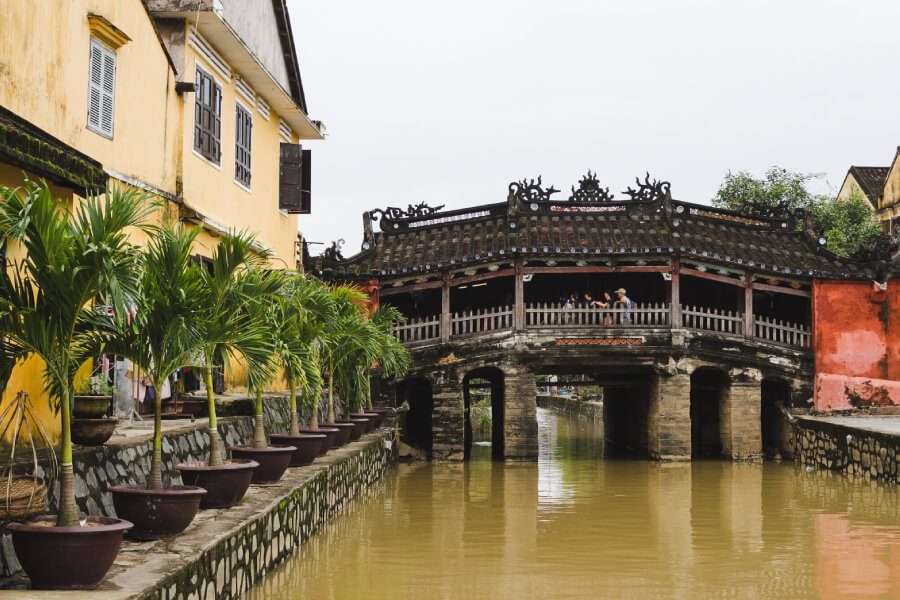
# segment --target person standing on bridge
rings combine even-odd
[[[612,313],[614,302],[611,292],[605,290],[602,294],[602,299],[594,301],[594,305],[598,308],[602,309],[602,322],[604,326],[610,326],[614,324],[614,321]]]
[[[614,304],[621,309],[620,323],[623,325],[627,325],[631,324],[631,312],[634,306],[633,301],[627,296],[627,292],[623,287],[616,290],[617,299]]]

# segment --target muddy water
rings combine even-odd
[[[850,481],[843,476],[803,470],[790,464],[737,464],[715,461],[673,464],[603,457],[601,430],[592,424],[540,410],[540,461],[529,464],[505,464],[476,459],[465,465],[404,465],[333,521],[247,596],[253,599],[311,599],[650,598],[900,598],[900,495],[897,488]],[[489,458],[489,447],[477,450]]]

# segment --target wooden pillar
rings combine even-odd
[[[680,328],[682,325],[682,317],[680,299],[680,282],[679,263],[675,260],[671,274],[670,291],[670,326],[673,328]]]
[[[441,317],[440,321],[441,341],[445,343],[449,341],[451,330],[450,295],[450,277],[449,273],[444,273],[443,276],[441,291]]]
[[[744,310],[744,338],[750,338],[754,336],[753,292],[752,283],[752,277],[748,272],[744,290],[744,298],[743,302]]]
[[[524,281],[522,271],[522,263],[521,259],[517,259],[516,266],[514,292],[514,329],[521,332],[525,327]]]

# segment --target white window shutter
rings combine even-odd
[[[113,133],[116,57],[115,53],[92,38],[91,43],[90,59],[88,121],[89,128],[101,134],[111,137]]]

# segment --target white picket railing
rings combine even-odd
[[[743,313],[737,311],[689,306],[682,306],[682,323],[684,328],[701,330],[732,335],[743,335]]]
[[[657,303],[637,304],[633,308],[619,307],[606,308],[594,307],[583,308],[569,307],[562,303],[532,303],[525,306],[525,325],[530,328],[585,327],[668,327],[670,310],[667,303]]]
[[[405,344],[413,344],[435,340],[440,340],[441,336],[440,327],[440,316],[435,316],[431,317],[422,317],[412,318],[401,324],[394,327],[393,330],[399,341]]]
[[[626,327],[635,328],[667,328],[670,324],[670,305],[666,303],[637,304],[634,308],[569,308],[561,303],[530,303],[525,305],[525,327],[529,329],[556,328]],[[451,315],[450,338],[466,337],[512,329],[514,325],[514,309],[510,306],[465,310]],[[741,312],[693,306],[681,306],[683,328],[734,336],[744,336],[744,316]],[[811,329],[806,326],[755,315],[751,337],[758,340],[792,347],[809,348],[811,344]],[[406,322],[393,328],[394,333],[402,343],[411,345],[442,340],[440,316],[412,318]]]
[[[451,314],[451,336],[457,337],[462,336],[468,336],[513,328],[513,310],[511,306],[491,307],[464,311]]]
[[[811,346],[811,331],[809,327],[770,318],[756,316],[754,319],[754,337],[761,340],[778,344],[807,348]]]

